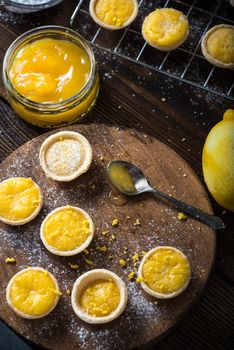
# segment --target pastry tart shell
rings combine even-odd
[[[43,203],[43,195],[41,189],[38,184],[33,181],[34,185],[35,185],[39,192],[40,197],[38,205],[34,212],[31,215],[24,219],[20,220],[11,220],[4,217],[0,216],[0,221],[10,225],[15,226],[23,225],[33,220],[39,213],[42,207]],[[17,179],[15,178],[10,178],[1,182],[1,184],[2,184],[7,181],[13,179]]]
[[[105,269],[96,269],[85,273],[78,278],[74,284],[71,297],[72,305],[74,311],[79,318],[87,323],[92,324],[102,324],[111,322],[122,314],[126,307],[127,302],[128,298],[126,286],[120,277],[113,272]],[[115,310],[110,314],[106,316],[102,317],[96,317],[89,314],[82,309],[78,301],[81,293],[83,289],[90,283],[96,280],[101,279],[110,279],[110,278],[114,281],[120,292],[120,300],[119,304]]]
[[[232,25],[220,24],[221,25],[217,25],[209,29],[203,37],[202,40],[201,45],[201,49],[203,54],[207,61],[211,63],[213,65],[222,68],[233,69],[234,67],[234,62],[232,63],[228,63],[222,62],[213,57],[208,51],[207,44],[208,46],[208,41],[211,34],[212,34],[217,30],[223,28],[228,28],[233,29],[233,27]]]
[[[60,256],[73,256],[80,253],[86,249],[90,244],[94,236],[94,231],[95,229],[94,224],[91,218],[87,212],[80,208],[72,206],[63,206],[65,207],[61,207],[57,208],[48,214],[43,221],[41,225],[40,232],[40,237],[43,243],[47,250],[51,252],[52,254]],[[83,244],[76,248],[77,249],[62,251],[64,250],[59,250],[55,248],[48,244],[44,236],[44,227],[47,220],[54,214],[58,212],[64,210],[68,210],[66,209],[71,209],[77,211],[77,212],[82,214],[84,217],[89,223],[89,229],[90,231],[89,235]]]
[[[7,286],[6,293],[6,299],[8,304],[13,311],[19,316],[26,319],[38,319],[48,315],[48,314],[52,312],[57,305],[60,297],[60,295],[57,295],[57,297],[55,299],[53,306],[45,313],[37,316],[24,313],[17,309],[12,303],[10,297],[10,293],[11,287],[15,277],[27,271],[40,271],[45,272],[48,274],[55,284],[57,290],[59,291],[59,288],[58,283],[55,277],[48,271],[40,267],[29,267],[27,268],[22,270],[17,273],[12,277]]]
[[[145,291],[145,292],[154,297],[160,299],[168,299],[173,298],[181,294],[187,287],[190,281],[191,275],[191,268],[189,271],[189,275],[187,280],[183,287],[176,291],[172,293],[166,293],[168,294],[158,292],[148,287],[148,286],[144,281],[140,282],[141,286]],[[157,250],[165,249],[169,249],[174,251],[182,255],[186,260],[190,267],[190,265],[186,256],[178,249],[174,247],[168,246],[159,246],[157,247],[152,249],[145,254],[142,260],[138,270],[138,276],[143,278],[142,274],[142,270],[145,263],[148,258]]]
[[[42,143],[39,154],[40,164],[47,177],[51,178],[56,181],[67,182],[71,181],[75,179],[84,173],[87,172],[91,164],[93,157],[93,151],[91,146],[87,139],[81,134],[77,132],[69,131],[61,131],[50,136]],[[61,139],[73,139],[80,142],[85,151],[84,160],[78,169],[71,174],[67,175],[61,175],[57,174],[49,169],[46,160],[46,154],[51,145]]]

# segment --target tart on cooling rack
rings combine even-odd
[[[160,8],[150,13],[145,19],[142,26],[142,34],[146,42],[150,45],[162,51],[170,51],[175,49],[181,45],[186,39],[188,35],[189,31],[189,24],[186,16],[182,12],[172,8]]]
[[[201,48],[203,54],[208,61],[212,64],[219,67],[224,68],[234,68],[234,26],[223,24],[215,26],[208,30],[202,39]]]
[[[77,316],[84,321],[91,324],[101,324],[110,322],[122,314],[126,306],[128,297],[127,296],[127,290],[125,285],[121,278],[111,271],[104,269],[97,269],[88,272],[80,276],[75,283],[72,292],[72,307]]]
[[[135,0],[91,0],[89,7],[90,14],[94,21],[99,25],[107,29],[118,30],[123,28],[131,24],[135,19],[138,13],[138,2]]]

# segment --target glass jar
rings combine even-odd
[[[11,106],[20,117],[30,123],[38,126],[47,128],[64,126],[78,121],[88,113],[94,104],[98,95],[99,89],[99,79],[96,62],[92,48],[84,38],[73,30],[64,27],[56,26],[46,26],[36,28],[25,33],[15,40],[8,49],[5,55],[3,63],[3,80],[9,99]],[[74,95],[67,99],[60,102],[52,103],[40,103],[32,101],[23,96],[15,89],[10,80],[9,75],[12,63],[18,52],[26,45],[43,38],[48,38],[66,40],[76,44],[86,52],[90,60],[90,73],[84,86]]]

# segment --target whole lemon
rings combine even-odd
[[[221,206],[234,212],[234,109],[228,109],[223,116],[223,120],[221,121],[212,128],[206,139],[203,150],[202,161],[204,179],[210,192],[214,198]]]

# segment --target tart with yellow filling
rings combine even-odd
[[[51,273],[44,269],[39,267],[30,267],[19,272],[9,281],[6,292],[6,298],[9,305],[17,315],[27,319],[35,319],[43,317],[49,314],[56,306],[59,300],[61,294],[59,290],[58,284],[55,278]]]
[[[39,212],[42,206],[43,202],[43,198],[42,193],[40,187],[30,178],[16,177],[14,178],[10,178],[0,183],[0,220],[8,224],[13,225],[21,225],[25,224],[29,222],[35,218]]]
[[[89,7],[90,14],[94,21],[99,25],[107,29],[118,30],[123,28],[131,24],[135,19],[137,15],[138,11],[138,4],[136,0],[91,0]]]
[[[52,253],[56,255],[65,256],[72,256],[77,254],[81,252],[87,248],[91,242],[93,238],[94,234],[94,225],[92,220],[88,213],[80,208],[72,206],[64,206],[56,209],[49,213],[44,220],[41,225],[40,232],[40,236],[43,243],[46,248]]]
[[[110,322],[122,314],[125,309],[127,302],[127,290],[123,280],[114,273],[105,269],[97,269],[88,272],[80,276],[76,281],[73,288],[71,297],[73,310],[79,318],[88,323],[93,324],[101,324]]]
[[[91,165],[93,154],[91,146],[87,139],[84,136],[77,132],[67,131],[62,131],[48,137],[43,143],[40,150],[40,164],[45,173],[48,177],[58,181],[68,182],[73,180],[87,171]]]
[[[187,18],[181,11],[171,8],[160,8],[150,13],[145,19],[142,26],[142,34],[146,42],[150,45],[162,51],[170,51],[175,49],[181,45],[186,39],[188,35],[189,31],[189,24]]]
[[[139,267],[138,276],[141,282],[141,286],[146,292],[154,297],[161,299],[166,299],[176,297],[185,290],[189,283],[190,279],[190,265],[186,257],[179,249],[168,246],[159,246],[149,251],[144,257]]]
[[[212,27],[210,30],[207,31],[202,40],[201,46],[202,52],[206,59],[212,64],[219,67],[224,68],[234,68],[234,26],[230,25],[223,24]]]

